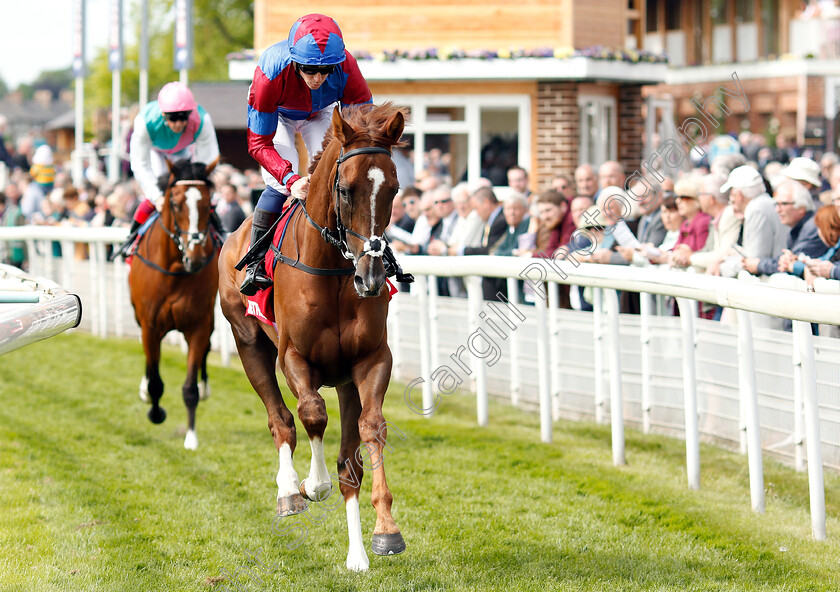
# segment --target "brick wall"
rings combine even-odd
[[[538,82],[536,116],[537,122],[536,153],[537,170],[535,175],[539,192],[548,188],[554,175],[561,173],[571,174],[577,165],[579,146],[579,127],[578,88],[575,82]]]
[[[642,107],[643,101],[641,87],[636,85],[632,86],[619,86],[618,121],[618,160],[624,164],[627,171],[634,171],[638,169],[643,159],[643,144],[644,122]]]

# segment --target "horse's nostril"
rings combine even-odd
[[[359,275],[355,275],[354,278],[354,283],[357,289],[361,291],[364,291],[365,287],[363,279]]]

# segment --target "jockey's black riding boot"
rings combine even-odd
[[[266,273],[264,258],[271,242],[266,240],[257,253],[258,259],[247,266],[245,278],[240,288],[240,292],[249,296],[254,295],[259,290],[271,287],[273,283]],[[251,243],[252,247],[260,240],[272,226],[279,214],[256,208],[253,216],[251,235]]]
[[[136,220],[132,220],[132,224],[130,228],[128,236],[125,242],[115,251],[111,257],[111,260],[115,260],[119,256],[128,257],[128,250],[134,241],[141,224],[141,223]]]

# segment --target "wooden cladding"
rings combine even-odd
[[[351,50],[376,52],[386,50],[406,50],[432,48],[444,49],[455,47],[466,50],[551,47],[568,47],[583,48],[598,45],[617,48],[623,47],[627,28],[627,0],[409,0],[399,1],[373,0],[363,3],[350,4],[334,1],[320,2],[315,9],[310,2],[263,0],[255,0],[255,48],[260,51],[286,37],[291,24],[302,15],[317,10],[336,19]]]

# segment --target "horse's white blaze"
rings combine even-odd
[[[362,541],[362,536],[359,503],[357,497],[354,496],[346,501],[346,509],[349,543],[349,548],[346,563],[347,570],[355,571],[367,571],[370,563]]]
[[[145,376],[143,376],[139,388],[139,396],[141,400],[145,403],[149,403],[150,402],[148,390],[148,378]]]
[[[381,186],[384,182],[385,178],[383,171],[377,167],[370,167],[367,177],[373,182],[372,192],[370,197],[371,207],[371,230],[370,232],[371,236],[376,236],[375,227],[376,197]]]
[[[199,231],[198,230],[199,217],[198,204],[202,199],[202,194],[196,187],[191,187],[185,191],[185,195],[189,213],[189,233],[192,235],[197,235]]]
[[[185,439],[184,444],[184,448],[188,450],[196,450],[198,445],[197,437],[195,431],[191,429],[188,429]]]
[[[309,475],[305,481],[305,490],[308,498],[317,501],[321,501],[325,499],[332,487],[331,481],[325,460],[323,442],[319,437],[310,438],[311,456],[311,462]]]
[[[293,465],[292,454],[291,449],[288,443],[283,443],[279,450],[279,469],[276,480],[278,487],[278,499],[299,493],[299,479]]]

